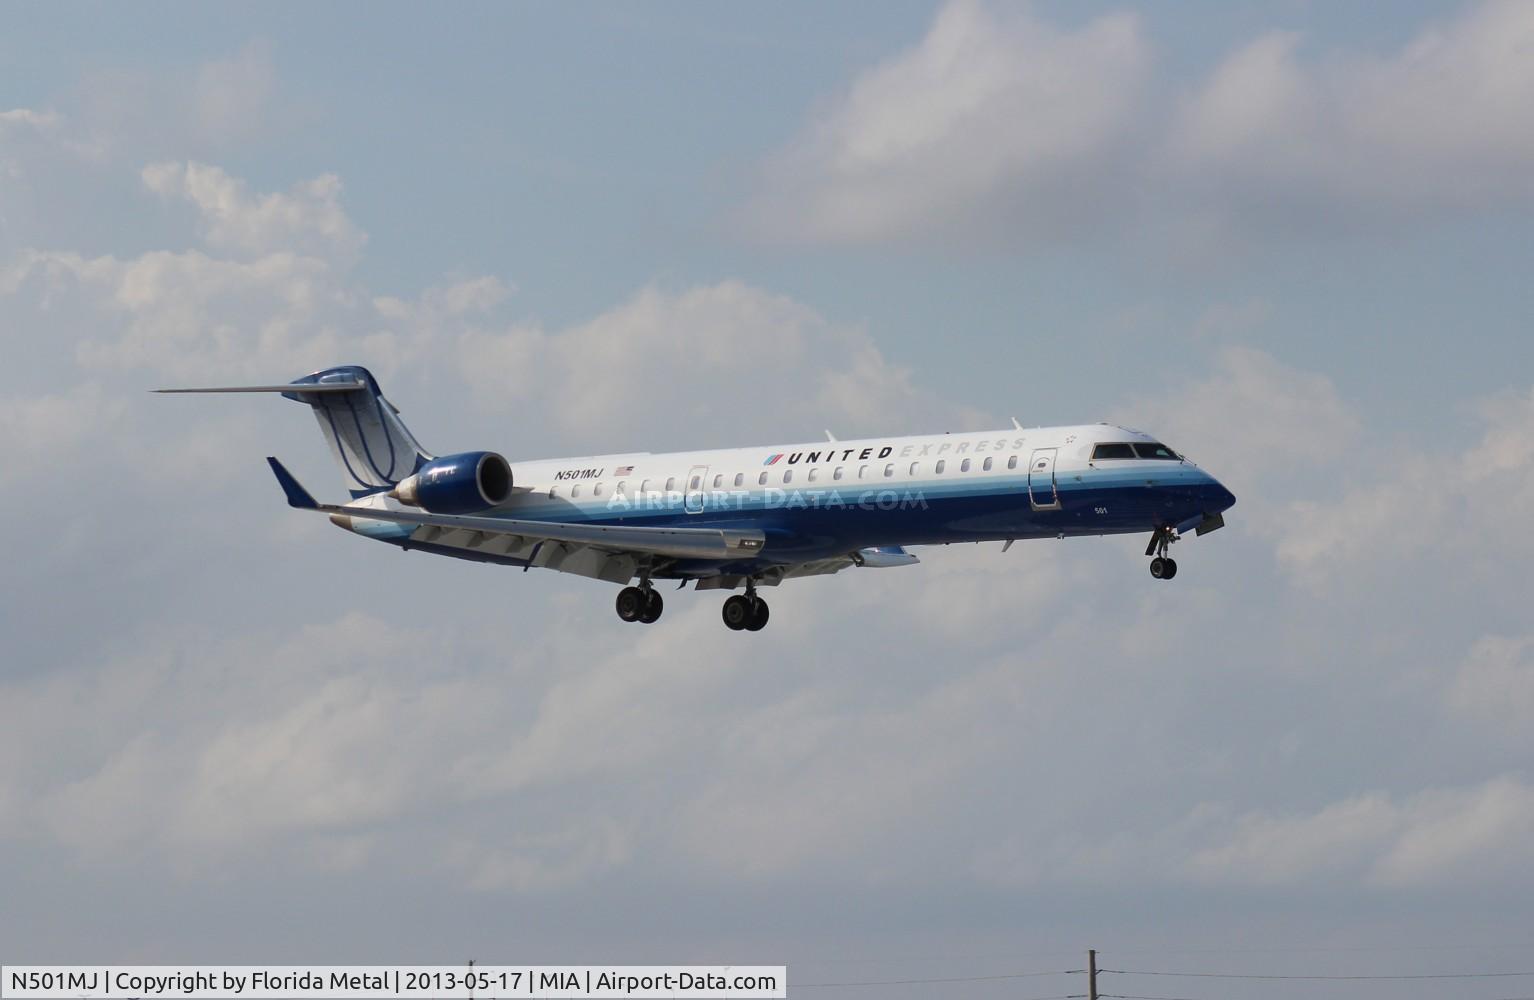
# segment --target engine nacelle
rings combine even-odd
[[[403,504],[422,508],[432,513],[449,514],[470,514],[505,503],[511,494],[513,481],[512,472],[506,460],[497,453],[481,451],[440,457],[425,464],[414,474],[400,481],[387,495]]]

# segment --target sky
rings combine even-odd
[[[1526,567],[1534,553],[1534,5],[1526,3],[954,3],[711,5],[7,5],[0,52],[0,504],[9,547],[0,575],[0,960],[31,963],[786,963],[800,985],[972,977],[1078,969],[1089,946],[1113,969],[1329,975],[1534,971],[1534,642]],[[728,633],[713,595],[675,594],[655,627],[621,624],[609,584],[400,553],[289,510],[262,459],[277,454],[324,500],[343,495],[310,414],[277,398],[153,397],[158,386],[284,381],[331,364],[366,364],[430,451],[493,449],[519,459],[982,428],[1111,420],[1150,430],[1222,479],[1239,497],[1223,532],[1179,543],[1175,584],[1150,579],[1138,537],[926,548],[921,567],[795,581],[776,590],[767,632]],[[1112,993],[1215,998],[1526,996],[1534,978],[1361,982],[1162,979],[1115,973]],[[880,996],[1042,997],[1083,991],[1079,975],[873,988]],[[793,995],[865,997],[872,988],[822,985]]]

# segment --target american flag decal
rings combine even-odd
[[[615,471],[614,475],[619,476],[624,476],[632,474],[635,466],[630,465],[628,466],[618,467]]]
[[[783,455],[783,453],[778,453],[772,455],[763,462],[764,466],[769,466],[775,464]]]

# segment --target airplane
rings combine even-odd
[[[1011,429],[841,441],[828,433],[824,442],[694,452],[613,454],[511,463],[492,450],[433,456],[418,443],[366,367],[331,367],[282,384],[153,390],[164,393],[276,393],[311,407],[352,497],[344,504],[319,503],[274,456],[267,460],[291,507],[325,514],[342,529],[405,549],[516,567],[550,569],[623,585],[614,603],[623,622],[654,623],[665,607],[656,581],[734,592],[723,602],[722,619],[731,630],[760,631],[770,618],[759,588],[852,568],[891,568],[919,562],[906,546],[1002,540],[1004,552],[1017,540],[1149,532],[1150,574],[1169,581],[1178,571],[1168,548],[1190,530],[1199,536],[1220,528],[1236,497],[1216,479],[1150,435],[1109,423],[1024,429],[1014,418]]]

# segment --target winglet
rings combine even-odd
[[[286,495],[289,505],[296,508],[311,509],[318,509],[318,503],[281,463],[274,457],[268,457],[267,460],[273,472]]]

